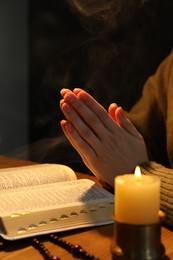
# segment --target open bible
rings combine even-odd
[[[0,234],[3,238],[12,240],[22,238],[43,234],[85,227],[101,225],[113,223],[112,214],[114,207],[114,195],[92,181],[87,179],[77,179],[74,171],[70,168],[64,165],[56,164],[37,164],[39,165],[25,166],[2,169],[0,171]]]

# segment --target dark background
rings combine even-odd
[[[0,3],[0,154],[3,154],[19,146],[27,143],[29,134],[28,125],[28,117],[29,101],[28,97],[29,93],[29,88],[28,77],[29,73],[28,52],[29,47],[28,40],[28,5],[26,0],[1,0]]]
[[[59,124],[62,115],[58,107],[60,98],[59,90],[63,87],[82,87],[94,95],[101,104],[107,108],[109,103],[116,102],[126,110],[130,109],[140,96],[144,84],[148,77],[154,73],[160,63],[168,54],[172,48],[173,38],[173,5],[172,0],[150,0],[145,6],[128,24],[122,23],[116,31],[110,34],[102,36],[97,36],[84,30],[77,16],[69,7],[64,0],[12,0],[0,0],[0,33],[1,37],[0,44],[0,153],[38,161],[64,162],[66,155],[76,156],[71,149],[62,134]]]

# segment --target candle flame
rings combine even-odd
[[[135,174],[134,172],[136,178],[139,179],[141,178],[141,171],[139,166],[136,166],[135,170]]]

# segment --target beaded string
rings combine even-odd
[[[72,254],[73,257],[76,258],[84,260],[98,260],[100,259],[94,256],[95,255],[90,254],[79,245],[76,245],[72,244],[65,240],[61,238],[56,235],[52,234],[51,233],[48,237],[48,240],[56,245],[57,245],[63,248],[71,254]],[[35,238],[29,239],[29,240],[31,244],[35,249],[39,251],[39,253],[43,256],[45,260],[62,260],[57,256],[53,256],[50,252],[45,246],[38,238],[34,237]],[[5,240],[1,238],[0,241],[0,250],[1,252],[4,248],[6,244],[6,242]]]

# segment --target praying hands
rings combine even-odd
[[[80,155],[83,161],[86,165],[96,177],[112,186],[114,185],[114,179],[116,175],[118,175],[133,172],[136,166],[148,160],[148,157],[144,141],[141,135],[126,116],[122,108],[118,106],[114,103],[109,106],[108,112],[91,96],[88,93],[81,89],[75,89],[71,91],[68,89],[62,89],[61,94],[63,98],[60,102],[60,107],[66,119],[61,121],[61,126],[64,133],[67,138]]]

